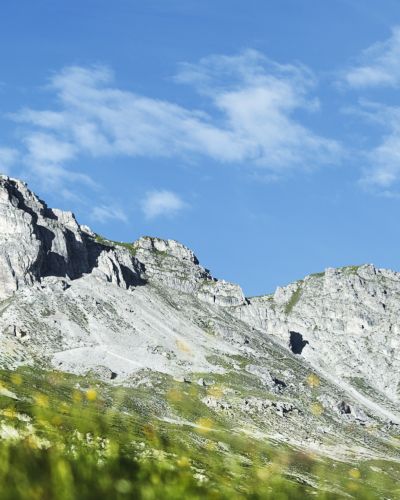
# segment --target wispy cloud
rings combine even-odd
[[[371,102],[362,97],[358,100],[358,105],[351,108],[350,112],[355,113],[363,120],[381,128],[382,132],[375,137],[376,145],[357,152],[366,164],[360,179],[361,185],[379,194],[392,197],[394,187],[400,179],[400,107],[388,105],[383,102]],[[341,82],[352,88],[357,89],[361,96],[365,96],[365,91],[372,88],[400,88],[400,26],[392,28],[392,35],[385,41],[376,43],[363,51],[357,64],[343,73]]]
[[[367,101],[360,101],[360,114],[363,118],[381,126],[384,131],[379,143],[372,148],[366,150],[362,153],[367,163],[367,165],[361,178],[362,185],[377,190],[382,194],[388,195],[392,186],[400,180],[400,108]]]
[[[205,157],[223,163],[232,163],[263,167],[280,175],[290,169],[304,169],[338,161],[341,151],[339,144],[333,140],[322,137],[303,125],[295,116],[298,111],[315,112],[318,108],[318,102],[311,94],[317,82],[309,70],[300,65],[280,65],[269,60],[258,52],[249,50],[235,56],[213,56],[201,60],[198,64],[182,65],[174,81],[191,85],[209,100],[208,111],[188,108],[169,101],[152,98],[117,88],[112,71],[106,67],[68,67],[53,75],[47,88],[57,96],[58,108],[42,110],[24,109],[13,115],[13,119],[24,126],[25,133],[26,161],[42,176],[55,180],[65,178],[65,165],[86,155],[97,158],[114,156],[143,157]],[[81,181],[90,182],[89,178],[82,176]]]
[[[111,205],[99,205],[93,207],[90,213],[90,218],[96,222],[105,223],[114,220],[125,222],[127,222],[128,218],[125,212],[121,208]]]
[[[197,64],[183,64],[175,80],[179,82],[194,85],[197,90],[209,98],[218,114],[215,122],[223,124],[221,130],[225,131],[228,144],[220,143],[212,144],[211,154],[225,161],[237,161],[260,166],[279,172],[295,168],[315,167],[325,163],[336,163],[340,161],[341,149],[337,142],[320,136],[301,124],[295,117],[297,111],[314,112],[319,109],[319,101],[309,95],[316,85],[315,78],[311,71],[302,65],[280,65],[268,59],[255,50],[248,50],[236,56],[215,55],[203,59]]]
[[[18,151],[16,149],[5,147],[0,147],[0,173],[8,173],[10,168],[16,163],[19,157]]]
[[[349,86],[355,88],[380,87],[394,87],[396,88],[400,86],[400,26],[393,27],[391,36],[385,41],[376,43],[364,50],[357,64],[347,70],[343,75],[343,81]]]
[[[167,190],[155,190],[146,193],[146,195],[141,203],[142,210],[146,218],[150,220],[160,216],[165,216],[170,217],[176,215],[189,205],[182,200],[178,194]]]

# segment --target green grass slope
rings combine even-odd
[[[325,499],[344,498],[400,498],[400,467],[397,463],[370,461],[349,463],[330,460],[268,440],[250,437],[239,429],[233,429],[220,413],[216,414],[201,401],[206,392],[217,389],[176,381],[165,376],[153,374],[152,387],[124,388],[86,378],[35,368],[21,368],[16,371],[0,371],[0,499],[25,499],[138,499],[290,499],[313,498]],[[176,417],[159,419],[167,411]]]

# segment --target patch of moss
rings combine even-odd
[[[321,278],[325,276],[325,272],[321,272],[317,273],[314,273],[310,275],[310,277],[315,278]]]
[[[298,287],[293,293],[289,301],[288,302],[285,307],[285,314],[287,315],[291,314],[292,311],[295,306],[299,301],[301,297],[302,293],[302,289],[299,285]]]
[[[350,266],[346,266],[341,268],[342,271],[347,274],[353,274],[357,273],[357,272],[361,266],[362,265],[354,265]]]
[[[161,251],[155,248],[154,247],[153,251],[156,256],[160,258],[164,258],[170,255],[169,254],[167,251]]]
[[[112,240],[107,239],[102,236],[97,234],[95,238],[95,241],[103,245],[108,246],[113,248],[116,246],[122,247],[128,250],[134,256],[135,256],[137,252],[137,248],[135,244],[133,243],[124,242],[120,242]]]
[[[131,243],[123,242],[114,242],[115,245],[123,247],[129,250],[132,255],[135,256],[137,252],[137,248],[135,244]]]
[[[336,461],[295,450],[287,444],[258,439],[230,424],[230,416],[222,411],[216,412],[204,403],[204,397],[226,398],[226,385],[236,390],[242,388],[245,395],[253,394],[262,396],[255,377],[246,373],[213,374],[215,385],[205,387],[192,383],[178,382],[166,375],[143,372],[151,386],[120,387],[100,382],[90,376],[82,377],[30,367],[20,367],[14,371],[0,370],[0,380],[3,388],[16,396],[0,395],[0,423],[13,437],[0,439],[0,498],[22,500],[38,498],[73,499],[113,498],[117,500],[140,498],[174,500],[178,498],[202,499],[211,498],[230,499],[234,498],[277,499],[287,500],[301,498],[398,498],[399,463],[387,460]]]

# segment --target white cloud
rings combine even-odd
[[[6,147],[0,147],[0,173],[8,173],[10,168],[11,167],[17,162],[18,158],[18,151],[14,149]]]
[[[101,223],[105,223],[112,220],[116,220],[124,222],[128,222],[128,217],[122,209],[118,207],[110,205],[99,205],[92,208],[90,215],[91,219]]]
[[[141,204],[143,213],[147,219],[152,219],[161,216],[174,216],[188,206],[176,193],[166,190],[155,190],[147,193]]]
[[[63,164],[76,158],[79,153],[79,149],[72,142],[59,138],[55,133],[32,130],[26,133],[23,139],[24,150],[23,161],[28,167],[31,173],[41,180],[44,185],[48,188],[59,188],[68,181],[70,183],[79,182],[95,188],[96,183],[86,174],[68,169]]]
[[[229,132],[229,149],[225,144],[217,145],[217,151],[225,161],[240,161],[265,167],[276,172],[293,168],[306,168],[338,161],[341,153],[341,148],[336,142],[317,135],[293,117],[297,111],[315,112],[319,106],[318,100],[308,97],[316,83],[313,74],[302,65],[281,65],[269,60],[257,51],[249,50],[235,56],[212,56],[202,59],[197,65],[183,64],[179,73],[175,78],[177,82],[192,84],[212,101],[225,130]]]
[[[361,179],[361,183],[366,186],[376,189],[382,193],[390,193],[387,190],[400,180],[400,108],[383,105],[366,101],[361,101],[361,116],[381,126],[385,131],[378,144],[374,147],[362,153],[367,162],[367,166]]]
[[[318,102],[309,96],[316,82],[310,71],[300,65],[280,65],[270,61],[257,51],[246,51],[236,56],[213,56],[203,59],[196,65],[183,64],[175,80],[180,83],[190,84],[207,98],[211,106],[208,111],[188,108],[169,101],[151,98],[133,92],[117,89],[112,72],[108,67],[68,67],[51,77],[48,89],[57,95],[58,109],[36,110],[25,108],[11,118],[25,125],[25,142],[27,150],[27,160],[40,175],[43,171],[46,179],[52,169],[56,179],[65,178],[65,164],[84,156],[172,157],[177,156],[194,158],[202,156],[223,163],[237,163],[263,167],[279,174],[290,169],[305,169],[327,163],[337,163],[342,150],[335,141],[321,137],[303,125],[295,116],[299,111],[314,112],[318,107]]]
[[[372,102],[361,99],[357,108],[351,108],[348,112],[357,114],[361,118],[381,127],[383,132],[379,139],[379,144],[358,152],[365,162],[364,172],[360,180],[362,185],[384,195],[392,195],[391,189],[400,179],[400,107],[390,106],[380,103]],[[358,64],[348,70],[343,75],[342,83],[346,83],[350,87],[362,90],[385,87],[396,88],[400,87],[400,26],[392,28],[392,34],[387,40],[373,44],[362,53]]]
[[[394,27],[390,38],[385,41],[376,43],[371,46],[362,53],[359,64],[347,70],[343,77],[345,83],[351,87],[357,88],[376,87],[398,87],[400,84],[400,27]]]
[[[361,185],[379,194],[391,197],[394,193],[390,191],[394,184],[400,180],[400,107],[388,106],[383,104],[360,99],[357,107],[353,107],[344,109],[344,113],[354,115],[368,123],[379,127],[383,130],[382,134],[378,135],[376,140],[376,144],[362,150],[353,152],[364,164],[362,175],[360,179]]]
[[[373,166],[364,176],[362,181],[367,184],[374,185],[380,188],[388,188],[398,181],[400,176],[400,135],[399,130],[384,137],[382,143],[371,151],[368,155],[370,162]]]
[[[24,141],[28,152],[29,158],[32,161],[39,164],[60,164],[65,162],[74,158],[76,149],[72,144],[60,140],[53,135],[47,133],[35,132],[27,135]]]

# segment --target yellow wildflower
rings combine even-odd
[[[322,415],[323,411],[323,406],[319,403],[313,403],[311,406],[311,413],[314,415],[318,416]]]
[[[206,433],[213,429],[213,423],[211,419],[209,418],[200,418],[196,421],[196,425],[197,427],[199,432],[203,432]]]
[[[349,476],[353,479],[360,479],[361,475],[360,471],[356,468],[353,468],[349,470]]]
[[[308,375],[307,379],[307,383],[311,388],[315,388],[319,386],[320,384],[320,380],[316,374],[312,373]]]
[[[10,378],[11,378],[11,382],[15,385],[21,385],[22,383],[22,379],[21,375],[17,373],[13,373]]]
[[[86,392],[86,397],[88,401],[95,401],[97,398],[97,392],[93,389],[88,389]]]
[[[37,394],[36,394],[34,398],[37,405],[44,408],[49,406],[49,397],[43,394],[39,393]]]

